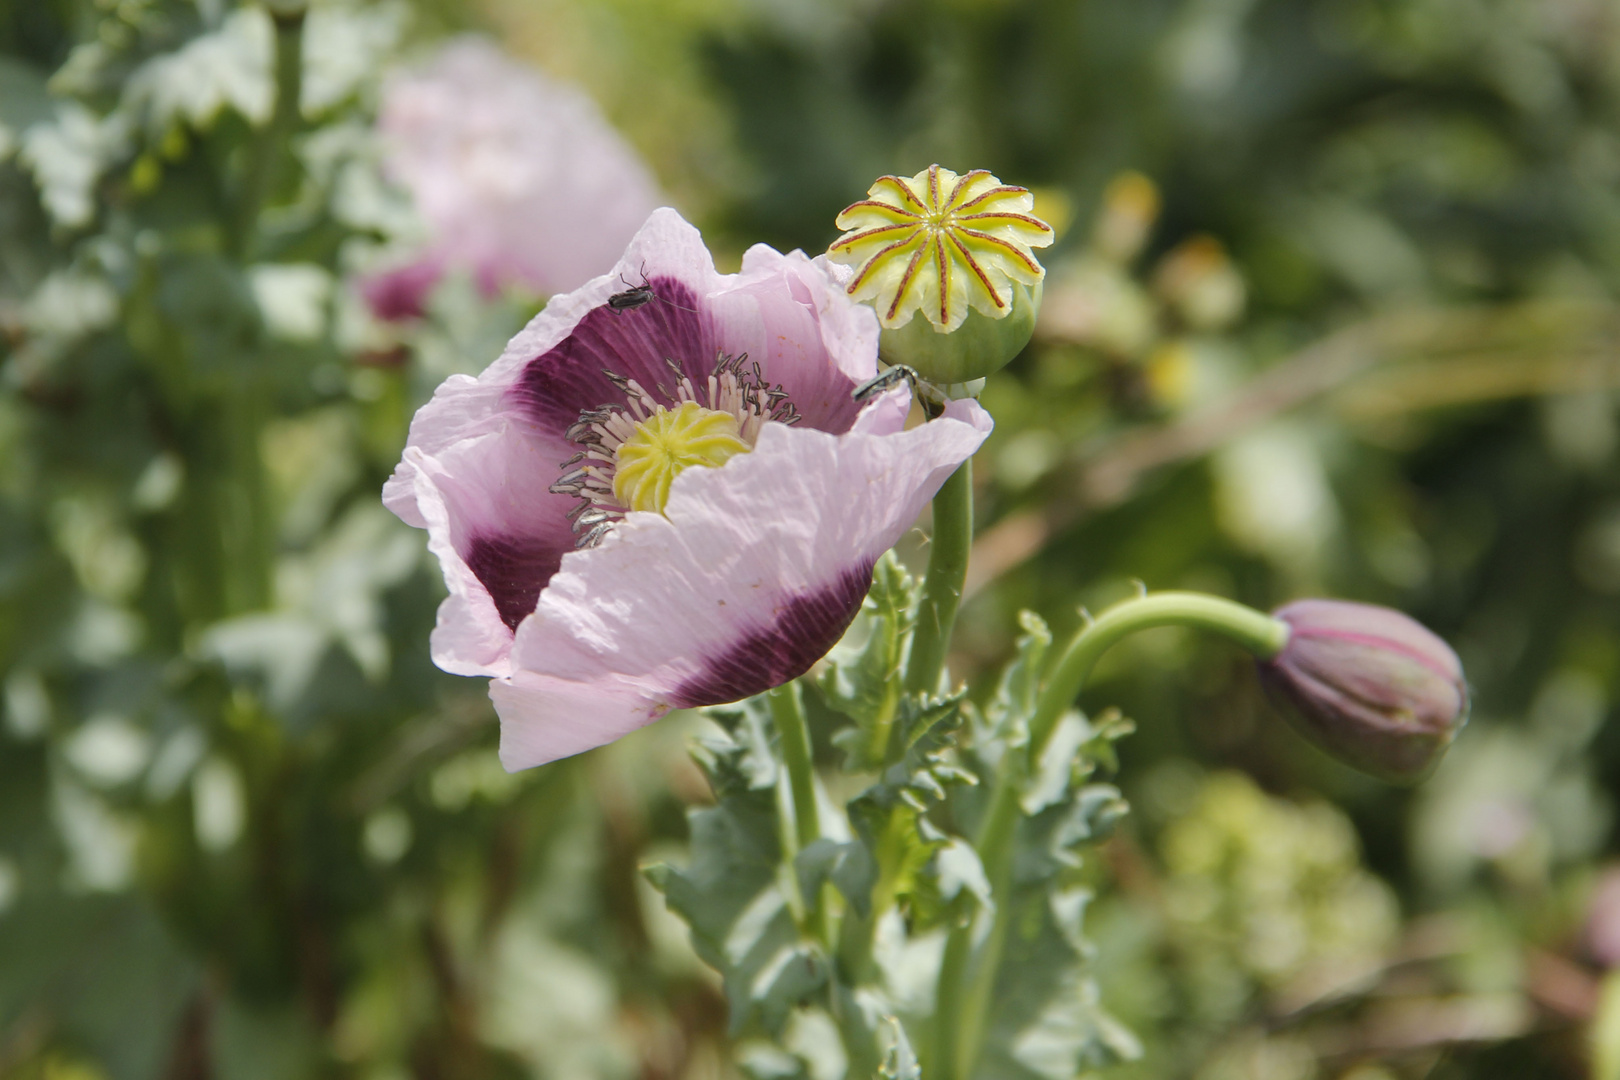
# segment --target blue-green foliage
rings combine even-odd
[[[959,692],[937,697],[902,694],[899,685],[916,593],[896,558],[881,559],[865,610],[864,643],[832,658],[820,681],[827,705],[852,722],[839,739],[842,772],[862,781],[828,833],[795,855],[782,818],[788,780],[764,699],[706,710],[720,731],[697,739],[693,752],[715,792],[716,805],[690,812],[690,854],[685,868],[656,865],[647,874],[690,929],[699,954],[723,976],[735,1035],[757,1034],[779,1042],[778,1052],[750,1057],[756,1075],[775,1075],[793,1055],[788,1026],[794,1008],[816,1008],[834,1016],[850,1066],[900,1076],[915,1068],[911,1045],[930,1036],[939,948],[950,929],[994,917],[998,904],[1017,914],[1000,977],[984,1064],[990,1075],[1046,1076],[1135,1056],[1133,1037],[1099,1007],[1095,986],[1082,971],[1088,954],[1080,924],[1088,892],[1080,877],[1085,851],[1102,841],[1126,808],[1116,788],[1088,780],[1131,726],[1117,718],[1094,728],[1076,713],[1065,717],[1047,755],[1028,775],[1008,894],[995,895],[971,838],[984,791],[1001,763],[1028,752],[1028,723],[1050,634],[1036,616],[1025,616],[1026,633],[982,719]]]
[[[729,1028],[736,1036],[758,1027],[771,1036],[780,1036],[790,1008],[818,997],[828,980],[829,958],[801,935],[793,909],[803,904],[791,891],[795,879],[785,876],[778,814],[779,782],[784,781],[767,708],[758,697],[737,706],[708,710],[722,732],[699,740],[694,750],[714,793],[717,805],[690,814],[691,857],[684,869],[661,864],[647,870],[650,879],[689,926],[699,955],[723,975],[729,1010]]]

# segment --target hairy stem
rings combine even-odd
[[[1064,711],[1071,706],[1101,655],[1130,633],[1162,626],[1187,626],[1222,633],[1262,660],[1275,656],[1287,643],[1289,631],[1285,623],[1243,605],[1198,593],[1170,592],[1141,596],[1119,603],[1077,631],[1051,666],[1029,724],[1030,738],[1027,750],[1010,750],[1002,757],[976,843],[996,905],[990,928],[976,951],[972,926],[956,928],[948,939],[937,992],[935,1056],[931,1074],[946,1080],[968,1080],[980,1054],[990,1001],[1012,915],[1011,874],[1015,835],[1019,819],[1018,794],[1032,761],[1038,759]]]
[[[918,607],[917,620],[905,673],[905,692],[936,692],[963,589],[971,546],[973,510],[971,457],[947,479],[933,499],[933,532],[930,543],[930,556]]]

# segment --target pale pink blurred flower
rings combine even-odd
[[[1620,867],[1611,866],[1602,873],[1594,890],[1589,904],[1586,928],[1587,945],[1593,957],[1607,968],[1620,967]]]
[[[609,268],[650,211],[663,201],[648,169],[585,93],[514,60],[481,38],[463,38],[448,43],[428,65],[396,74],[385,82],[378,123],[385,145],[385,175],[408,191],[430,235],[428,247],[407,263],[365,280],[360,289],[381,319],[420,316],[426,295],[446,270],[468,271],[487,296],[511,284],[544,296],[576,288]]]
[[[435,662],[452,673],[487,676],[502,724],[501,758],[510,770],[528,767],[604,744],[675,709],[737,700],[800,676],[838,640],[862,604],[876,559],[894,544],[945,480],[988,434],[991,419],[975,401],[952,401],[941,417],[906,431],[908,391],[894,389],[861,408],[850,391],[875,373],[879,327],[871,308],[851,302],[822,260],[755,246],[736,275],[718,275],[697,231],[669,209],[654,212],[610,273],[550,302],[482,375],[449,378],[415,417],[402,461],[384,490],[385,503],[406,522],[426,529],[449,586],[431,643]],[[648,432],[688,422],[680,449],[709,453],[656,477],[623,448],[649,449]],[[638,306],[608,303],[643,266],[650,291]]]

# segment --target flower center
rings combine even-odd
[[[709,409],[689,400],[672,411],[661,408],[634,428],[634,433],[614,450],[616,468],[612,486],[613,495],[626,509],[663,512],[673,478],[691,466],[718,467],[737,454],[748,452],[753,448],[741,439],[739,419],[731,413]]]
[[[676,381],[673,393],[658,385],[655,396],[636,381],[610,372],[603,372],[624,395],[624,404],[612,403],[583,412],[565,436],[583,449],[563,465],[564,473],[549,489],[554,493],[574,495],[579,501],[570,515],[580,548],[594,546],[624,514],[633,511],[664,512],[674,478],[689,467],[720,467],[737,454],[750,452],[766,422],[793,424],[800,418],[781,386],[768,387],[758,364],[747,365],[747,355],[719,355],[712,371],[700,389],[673,361],[667,361]]]

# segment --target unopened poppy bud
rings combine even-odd
[[[1460,661],[1446,642],[1403,613],[1379,606],[1342,601],[1313,599],[1293,602],[1272,613],[1290,628],[1290,638],[1279,654],[1259,664],[1261,679],[1272,699],[1299,732],[1329,754],[1366,773],[1397,784],[1420,781],[1435,765],[1467,719],[1469,701]]]
[[[845,232],[828,250],[830,260],[854,268],[845,287],[851,298],[872,303],[882,324],[881,351],[886,363],[907,365],[929,382],[941,385],[967,383],[1000,370],[1027,344],[1034,328],[1045,271],[1031,249],[1050,245],[1054,230],[1032,213],[1033,197],[1027,189],[1004,184],[984,169],[958,174],[935,165],[911,177],[883,176],[869,189],[868,198],[845,208],[836,221]]]

